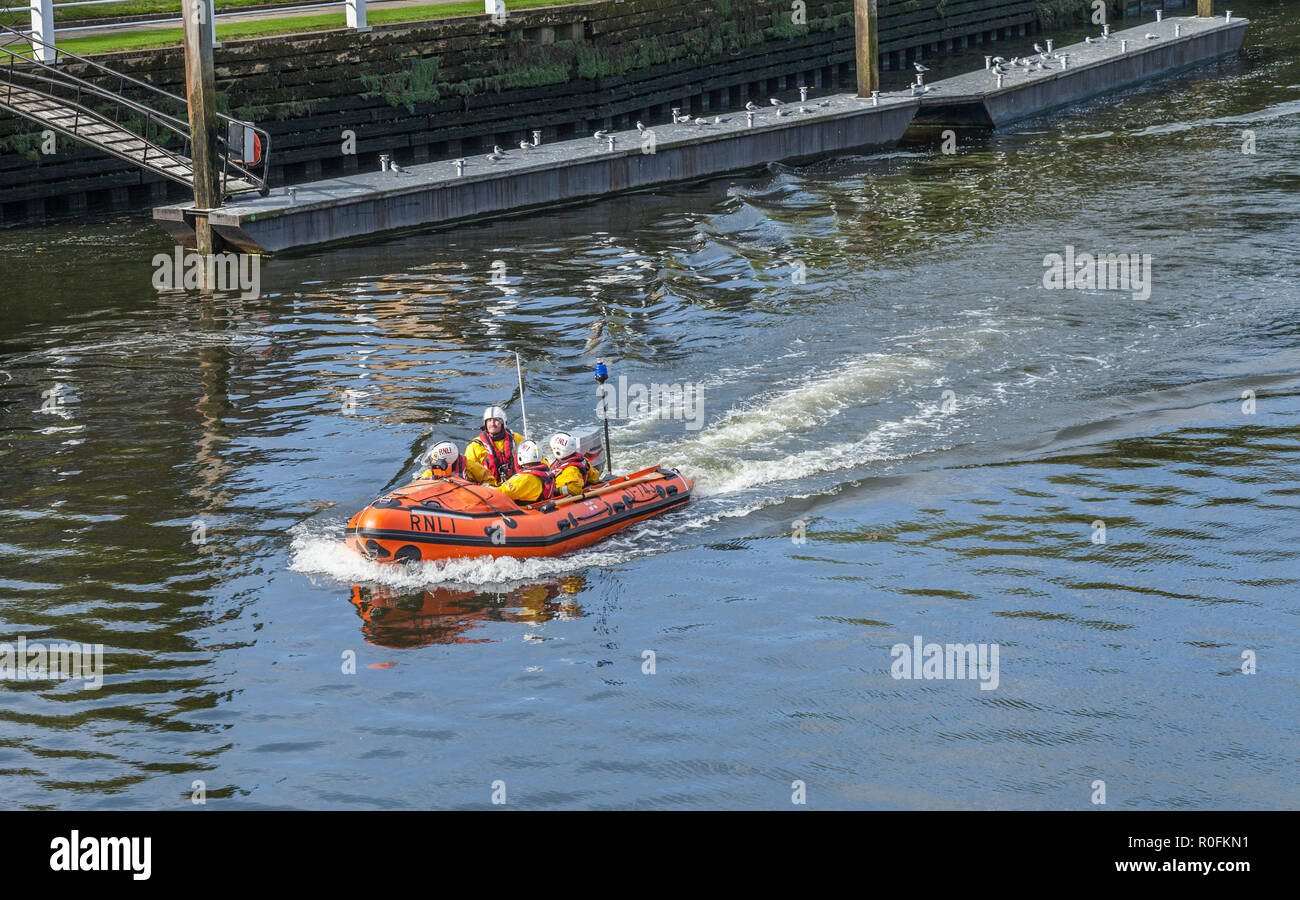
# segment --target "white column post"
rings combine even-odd
[[[221,43],[216,39],[215,30],[216,9],[215,4],[215,0],[202,0],[204,7],[204,13],[205,21],[204,28],[211,34],[213,48],[220,47]]]
[[[34,58],[42,62],[51,63],[56,61],[53,9],[53,0],[31,0],[30,5],[32,39],[33,37],[32,50]]]
[[[358,32],[366,32],[371,30],[366,21],[366,0],[345,0],[346,26]]]

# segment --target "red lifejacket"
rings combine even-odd
[[[538,463],[520,467],[518,474],[530,474],[539,478],[542,483],[542,493],[534,500],[525,502],[536,502],[549,501],[553,497],[555,485],[555,477],[550,468],[543,463]]]
[[[558,460],[552,463],[550,469],[553,476],[558,477],[566,469],[570,467],[578,467],[582,480],[585,485],[591,468],[590,461],[580,454],[575,454],[563,460]]]
[[[501,484],[518,471],[516,459],[516,451],[513,435],[509,428],[504,428],[503,433],[503,449],[499,454],[492,437],[482,430],[475,440],[486,447],[488,453],[485,459],[486,466],[493,480]]]

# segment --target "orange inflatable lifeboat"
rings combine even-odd
[[[589,486],[585,494],[522,506],[497,489],[456,477],[424,479],[386,493],[349,520],[344,538],[352,550],[379,563],[404,563],[478,556],[527,558],[557,556],[589,546],[634,523],[685,505],[690,499],[694,483],[673,469],[650,468]]]

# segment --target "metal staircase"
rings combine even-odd
[[[193,169],[186,99],[47,44],[0,21],[0,108],[193,189]],[[266,195],[270,137],[264,130],[220,114],[216,153],[218,184],[224,196],[256,191]],[[48,47],[55,52],[53,63],[40,62],[32,52],[10,49],[17,44]],[[75,62],[87,78],[73,76],[64,69]]]

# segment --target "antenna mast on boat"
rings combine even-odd
[[[519,353],[515,351],[519,389],[519,393],[521,408],[521,413],[523,421],[524,439],[528,440],[528,430],[525,401],[524,398],[524,387],[520,357]]]
[[[598,392],[601,398],[601,415],[604,425],[604,446],[607,477],[613,473],[612,458],[612,452],[609,439],[608,410],[606,403],[606,393],[603,387],[608,378],[608,368],[605,360],[601,359],[594,365],[594,375],[598,385]]]

